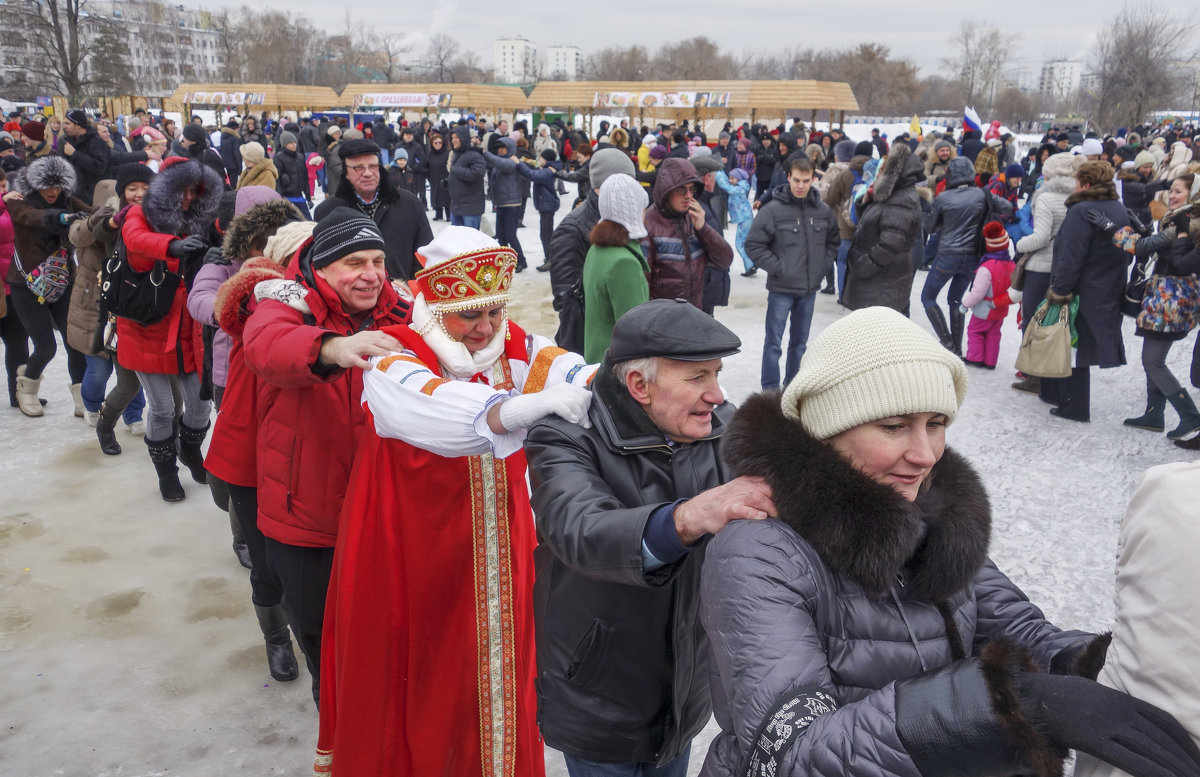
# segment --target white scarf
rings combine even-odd
[[[414,302],[410,327],[419,334],[436,355],[440,365],[455,379],[468,379],[476,374],[489,370],[503,353],[507,328],[507,317],[503,322],[502,326],[498,327],[491,340],[480,350],[472,354],[464,344],[449,337],[437,320],[437,315],[425,299],[423,294],[418,294]]]

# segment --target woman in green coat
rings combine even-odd
[[[648,234],[644,225],[644,212],[649,202],[644,189],[633,177],[623,174],[609,176],[600,190],[598,205],[601,219],[592,230],[589,238],[591,246],[586,256],[583,273],[584,309],[584,357],[590,363],[600,363],[608,347],[615,321],[627,311],[649,300],[648,272],[649,268],[638,241]]]

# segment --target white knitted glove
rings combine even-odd
[[[570,422],[579,424],[585,428],[591,428],[587,413],[593,395],[589,389],[571,384],[562,383],[532,394],[518,395],[504,401],[499,409],[499,419],[504,428],[510,431],[527,428],[546,415],[555,414]]]

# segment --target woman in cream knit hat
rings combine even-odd
[[[964,364],[927,333],[892,309],[871,307],[841,318],[810,343],[797,374],[784,392],[752,396],[736,414],[723,441],[731,475],[761,475],[771,487],[779,519],[732,522],[709,542],[703,569],[701,617],[712,646],[711,687],[718,733],[707,756],[704,775],[848,775],[914,777],[951,773],[967,777],[1015,773],[1060,774],[1067,747],[1088,751],[1138,777],[1170,773],[1200,774],[1200,753],[1174,718],[1142,702],[1093,682],[1107,650],[1107,638],[1056,629],[986,557],[991,520],[988,498],[975,471],[946,445],[946,433],[966,394]],[[1079,710],[1095,710],[1084,723]]]

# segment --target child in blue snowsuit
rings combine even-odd
[[[748,277],[756,275],[757,269],[745,250],[745,243],[753,222],[754,215],[749,198],[751,189],[747,172],[741,168],[735,168],[728,174],[724,171],[717,171],[716,176],[716,183],[728,196],[729,217],[737,226],[735,245],[742,259],[745,270],[741,275]]]

